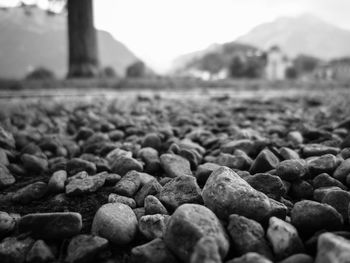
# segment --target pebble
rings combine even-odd
[[[255,252],[265,256],[268,258],[272,258],[272,252],[265,238],[265,232],[263,228],[259,223],[255,221],[239,215],[234,214],[229,216],[229,223],[227,228],[229,233],[231,237],[231,247],[239,256],[245,254],[249,252]]]
[[[0,165],[0,189],[3,189],[14,184],[16,182],[15,178],[10,172],[7,168],[7,167],[1,164]]]
[[[285,160],[300,159],[300,158],[299,154],[295,151],[289,148],[285,147],[281,147],[279,153],[283,158]]]
[[[15,140],[12,134],[4,129],[4,128],[0,126],[0,147],[2,148],[12,150],[10,149],[15,149]]]
[[[0,244],[0,256],[1,262],[8,263],[24,263],[26,258],[26,256],[32,246],[34,242],[34,240],[33,239],[29,237],[22,239],[14,237],[8,237],[4,239],[3,239],[1,243]]]
[[[303,135],[298,131],[292,131],[287,134],[287,140],[291,142],[292,144],[296,146],[302,144],[304,140]]]
[[[195,204],[184,204],[176,209],[176,210],[169,219],[166,231],[164,237],[164,241],[169,249],[184,262],[190,262],[191,256],[198,241],[203,237],[212,237],[216,240],[221,258],[225,257],[229,248],[229,240],[220,222],[213,212],[203,206]]]
[[[346,187],[346,186],[336,179],[332,177],[326,173],[322,173],[314,178],[312,182],[314,187],[314,188],[318,188],[327,187],[336,186],[344,190],[348,189]]]
[[[193,203],[202,204],[203,200],[201,194],[201,190],[198,185],[194,176],[189,176],[183,175],[185,176],[178,176],[173,179],[164,185],[162,189],[158,195],[158,198],[166,208],[172,211],[181,205],[187,203]]]
[[[289,160],[286,160],[279,163],[276,168],[276,175],[280,177],[282,179],[291,182],[297,180],[299,180],[306,175],[308,171],[306,162],[302,159],[293,159]]]
[[[333,177],[343,183],[347,182],[346,181],[346,178],[349,173],[350,175],[350,159],[347,159],[342,162],[341,163],[334,172]]]
[[[280,263],[313,263],[314,261],[314,260],[311,256],[306,254],[298,253],[299,254],[295,254],[279,262]]]
[[[38,213],[28,214],[22,217],[21,218],[18,223],[18,228],[19,232],[23,233],[30,232],[32,236],[44,239],[61,239],[71,237],[77,234],[79,234],[82,228],[82,218],[79,213],[71,212],[59,212],[55,213],[54,212],[50,213]]]
[[[13,217],[8,214],[8,213],[0,211],[0,239],[1,239],[7,236],[14,230],[16,223],[16,222]]]
[[[267,196],[276,200],[278,200],[283,196],[286,194],[286,190],[285,186],[280,177],[266,173],[261,173],[251,176],[247,177],[246,181],[255,189],[258,191],[262,192],[267,195]]]
[[[350,221],[348,220],[349,214],[350,194],[348,191],[340,190],[333,190],[326,194],[322,200],[322,204],[323,203],[327,204],[335,208],[342,216],[345,224],[346,224]]]
[[[209,178],[203,189],[202,194],[205,206],[212,210],[220,219],[227,219],[230,214],[238,214],[257,221],[261,221],[267,218],[271,211],[271,205],[268,197],[264,194],[256,190],[229,168],[225,167],[222,167],[212,173]]]
[[[221,166],[215,163],[210,163],[208,162],[198,166],[196,171],[195,176],[197,180],[197,182],[200,186],[204,186],[211,173],[217,169]]]
[[[326,204],[322,204],[314,201],[307,200],[296,202],[291,212],[291,222],[297,229],[299,233],[307,235],[315,233],[316,231],[324,229],[329,230],[336,230],[340,228],[343,224],[343,219],[341,215],[331,206]]]
[[[152,195],[149,195],[145,198],[144,203],[145,213],[146,215],[159,214],[163,214],[167,215],[168,213],[167,209],[164,206],[156,197]]]
[[[277,260],[281,260],[286,258],[294,254],[300,253],[304,251],[304,247],[302,242],[295,227],[288,223],[282,220],[272,216],[269,220],[269,226],[267,230],[267,238],[272,246],[274,254]]]
[[[121,179],[115,186],[113,189],[114,192],[120,195],[126,196],[129,197],[133,197],[140,187],[141,185],[141,178],[139,173],[135,171],[131,171],[121,178]]]
[[[151,174],[155,174],[159,172],[161,166],[160,164],[160,160],[159,156],[158,151],[152,148],[148,147],[144,148],[142,148],[138,153],[138,157],[145,163],[144,170],[146,172]]]
[[[124,204],[118,203],[109,203],[100,207],[96,213],[93,220],[91,233],[107,239],[112,243],[118,245],[124,245],[128,244],[133,241],[136,235],[138,228],[138,222],[134,212],[130,207]]]
[[[29,251],[26,257],[26,262],[31,263],[43,263],[52,262],[55,258],[49,246],[42,240],[37,240],[33,245]]]
[[[108,247],[108,240],[104,238],[91,235],[81,234],[73,237],[70,241],[67,248],[67,255],[65,259],[65,263],[80,263],[85,262],[83,263],[95,262],[96,255],[97,255],[102,251],[106,250]]]
[[[157,150],[157,151],[161,150],[162,144],[161,138],[155,133],[148,133],[144,138],[141,146],[143,147],[141,148],[149,147]]]
[[[174,154],[162,154],[160,157],[160,161],[162,169],[164,170],[167,176],[173,178],[186,175],[192,175],[192,173],[189,161],[182,157],[178,155]]]
[[[350,241],[337,235],[330,233],[325,233],[320,235],[318,239],[317,250],[317,255],[314,263],[344,263],[349,261],[350,255]]]
[[[321,203],[324,197],[330,192],[334,190],[340,190],[342,189],[336,186],[332,186],[330,187],[322,187],[314,190],[313,197],[314,200]]]
[[[143,166],[142,163],[135,159],[131,157],[125,156],[121,156],[114,160],[114,161],[111,167],[111,171],[114,173],[121,175],[122,177],[130,171],[132,171],[132,170],[141,172],[143,170]]]
[[[60,193],[65,191],[65,184],[67,177],[67,172],[63,170],[59,170],[55,172],[54,172],[52,176],[50,178],[48,184],[48,191],[51,193]]]
[[[28,204],[34,200],[38,200],[45,196],[47,192],[48,188],[46,183],[42,182],[37,182],[28,185],[18,190],[13,194],[12,199],[13,202],[24,204]]]
[[[146,215],[142,216],[139,220],[139,229],[142,234],[149,240],[152,240],[156,238],[162,238],[165,232],[166,228],[166,224],[170,216],[166,215],[158,214],[154,214],[152,215]]]
[[[136,203],[134,199],[129,197],[117,195],[118,194],[110,193],[108,197],[108,202],[111,203],[121,203],[127,205],[131,208],[133,209],[136,208]]]
[[[84,160],[80,158],[74,158],[70,160],[69,160],[66,165],[67,173],[71,176],[83,171],[85,171],[89,174],[92,175],[96,173],[96,166],[94,163]]]
[[[202,237],[196,244],[194,248],[194,250],[191,256],[190,263],[220,263],[222,262],[217,243],[214,237],[209,236],[207,237]]]
[[[255,159],[251,166],[249,171],[251,174],[262,173],[267,172],[276,168],[279,162],[279,160],[270,150],[266,149],[263,149]]]
[[[95,192],[103,186],[105,182],[105,177],[97,175],[93,176],[88,176],[84,178],[81,179],[77,178],[73,180],[70,180],[68,184],[66,185],[65,192],[67,196],[78,196]]]
[[[314,190],[312,185],[307,181],[303,180],[298,180],[300,181],[294,181],[291,185],[290,191],[289,192],[290,196],[297,200],[304,199],[312,199]]]
[[[36,173],[40,174],[48,170],[48,163],[47,159],[26,153],[21,156],[21,160],[25,169],[29,172],[32,173]]]
[[[322,173],[332,174],[339,164],[339,162],[335,155],[329,154],[328,154],[316,157],[312,157],[307,160],[308,168],[310,175],[314,177]]]
[[[250,155],[254,153],[256,148],[255,145],[254,141],[253,141],[249,139],[243,139],[241,140],[237,140],[231,141],[221,146],[221,150],[224,154],[225,153],[233,154],[237,149],[240,150],[244,151],[246,154]]]
[[[338,148],[328,146],[320,144],[306,144],[302,149],[302,153],[304,157],[318,156],[327,155],[325,154],[337,155],[340,151],[340,149]]]
[[[273,262],[263,256],[257,253],[253,252],[250,252],[238,258],[235,258],[226,262],[227,263],[271,263]]]

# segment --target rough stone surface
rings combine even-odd
[[[346,239],[331,233],[324,233],[318,237],[317,254],[315,261],[315,263],[333,263],[337,262],[342,263],[348,262],[350,257],[350,241]]]
[[[64,192],[65,188],[65,183],[67,178],[67,174],[66,171],[62,170],[60,170],[55,172],[54,172],[52,176],[50,178],[48,184],[48,191],[51,193],[59,193]]]
[[[0,210],[0,239],[5,237],[11,233],[14,230],[16,222],[15,222],[14,218],[7,213],[5,212],[1,212]]]
[[[192,175],[192,173],[189,161],[182,157],[178,155],[172,154],[162,154],[160,157],[161,166],[165,172],[167,176],[174,178],[180,176],[188,175]]]
[[[108,202],[111,203],[121,203],[127,205],[131,208],[133,209],[136,208],[136,203],[134,199],[129,197],[117,195],[118,194],[111,193],[108,197]]]
[[[292,159],[290,160],[286,160],[279,163],[276,168],[276,175],[278,176],[282,179],[288,181],[294,181],[300,179],[304,176],[305,176],[308,171],[307,172],[307,167],[306,162],[302,159]]]
[[[210,237],[204,237],[199,240],[195,246],[194,249],[193,254],[192,252],[190,263],[220,263],[222,262],[218,247],[215,238],[208,236]]]
[[[144,206],[144,202],[146,197],[149,195],[157,195],[162,189],[162,187],[156,179],[152,179],[151,181],[143,185],[136,194],[135,196],[135,200],[138,206]]]
[[[20,239],[15,237],[6,237],[0,244],[0,256],[1,262],[8,263],[24,263],[26,258],[26,256],[34,242],[33,238],[28,237],[24,239]]]
[[[155,215],[146,215],[141,217],[139,221],[139,229],[142,234],[149,240],[152,240],[156,238],[162,238],[165,232],[166,228],[166,224],[168,220],[169,216],[167,215],[157,214],[153,214]]]
[[[167,210],[161,202],[154,196],[150,195],[146,197],[144,203],[145,213],[146,215],[159,214],[168,214],[168,212]]]
[[[1,164],[0,165],[0,189],[3,189],[11,185],[13,185],[16,181],[14,177],[10,172],[7,167]]]
[[[41,199],[47,192],[47,184],[43,182],[35,182],[37,183],[30,184],[18,190],[13,194],[12,198],[13,202],[24,204],[27,204],[35,200]]]
[[[52,262],[55,258],[53,253],[48,245],[42,240],[37,240],[33,245],[29,251],[26,257],[26,262],[31,263],[43,263]]]
[[[263,256],[257,253],[253,252],[250,252],[238,258],[235,258],[226,262],[227,263],[271,263],[273,262]]]
[[[279,160],[270,150],[266,149],[262,150],[264,151],[261,151],[254,161],[249,171],[251,174],[262,173],[275,169],[279,162]]]
[[[286,189],[280,177],[266,173],[260,173],[249,177],[246,180],[253,188],[265,194],[269,197],[278,200],[283,196],[286,194]]]
[[[81,195],[95,192],[104,185],[105,181],[105,177],[97,175],[93,176],[89,176],[85,178],[72,180],[66,185],[66,192],[67,196],[77,196]]]

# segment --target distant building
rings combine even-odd
[[[334,60],[326,64],[324,64],[317,68],[314,72],[314,76],[316,79],[329,80],[346,81],[350,81],[350,58],[346,58],[342,59]]]
[[[282,80],[286,79],[286,72],[288,68],[289,68],[291,64],[287,57],[281,50],[278,46],[273,46],[267,51],[266,56],[266,60],[265,75],[266,79],[271,80]]]

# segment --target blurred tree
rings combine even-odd
[[[292,67],[288,67],[286,70],[286,75],[287,79],[296,79],[298,77],[298,73],[294,66],[290,66]]]
[[[35,69],[26,76],[25,78],[29,80],[50,80],[55,79],[55,77],[54,73],[50,70],[46,68],[42,67],[38,67],[40,68]]]
[[[311,56],[303,55],[299,55],[299,56],[295,58],[293,63],[294,65],[294,67],[298,75],[302,75],[303,74],[312,72],[316,67],[320,64],[321,60],[317,58]]]
[[[245,73],[245,65],[243,59],[239,56],[234,56],[231,63],[229,66],[229,71],[230,77],[235,78],[240,78],[244,77]]]
[[[146,70],[146,68],[144,62],[140,61],[138,61],[134,63],[127,67],[126,72],[126,76],[129,77],[136,78],[145,76]]]
[[[113,78],[118,76],[116,72],[113,67],[109,66],[105,67],[102,70],[102,76],[105,77],[109,78]]]
[[[200,66],[200,69],[204,71],[208,71],[211,74],[215,74],[217,73],[223,68],[224,62],[221,56],[217,53],[210,53],[208,54],[207,54],[203,57],[202,62]]]

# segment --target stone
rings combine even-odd
[[[275,200],[271,198],[269,198],[271,206],[271,211],[269,217],[274,216],[283,220],[286,218],[287,214],[290,210],[288,206],[285,204],[289,201],[282,197],[280,201],[280,202]],[[291,206],[289,207],[293,207],[293,203],[287,203]]]
[[[272,216],[269,220],[269,226],[267,232],[267,238],[272,246],[274,254],[277,260],[284,259],[294,254],[300,253],[304,251],[304,247],[302,242],[295,227],[288,223],[282,220]]]
[[[299,154],[295,151],[291,149],[286,147],[282,147],[279,152],[281,156],[284,160],[299,159],[300,159],[300,158]]]
[[[59,239],[68,238],[73,236],[79,234],[82,228],[82,218],[79,213],[71,212],[60,212],[54,213],[38,213],[28,214],[22,217],[21,218],[18,223],[18,229],[20,233],[30,232],[32,236],[44,239]]]
[[[225,167],[221,167],[210,175],[203,189],[202,194],[205,206],[212,210],[220,219],[227,219],[230,214],[237,214],[259,221],[265,220],[271,212],[271,205],[268,197],[264,194],[256,190],[229,168]]]
[[[246,180],[252,187],[258,191],[262,192],[268,196],[269,197],[278,200],[283,196],[286,194],[286,189],[280,177],[266,173],[259,173],[254,175],[247,178]]]
[[[158,214],[154,214],[152,215],[146,215],[141,217],[139,221],[139,229],[142,234],[149,240],[152,240],[156,238],[162,238],[165,232],[166,228],[166,224],[168,220],[169,216],[167,215]]]
[[[299,180],[306,175],[308,171],[306,162],[302,159],[293,159],[289,160],[286,160],[279,163],[276,168],[276,175],[280,177],[282,179],[291,182],[297,180]]]
[[[186,175],[192,175],[190,164],[188,160],[178,155],[172,154],[162,154],[160,157],[161,166],[162,168],[165,172],[167,176],[173,178]]]
[[[91,235],[81,234],[76,236],[71,239],[67,248],[67,255],[65,259],[65,263],[83,263],[96,262],[95,257],[102,251],[106,250],[108,246],[108,240],[104,238]]]
[[[231,141],[221,146],[221,150],[224,154],[225,153],[233,154],[237,149],[240,150],[244,151],[246,154],[250,155],[254,153],[255,153],[256,149],[255,150],[256,147],[255,142],[249,139],[244,139],[240,140],[237,140]]]
[[[26,262],[31,263],[43,263],[52,262],[55,258],[49,246],[42,240],[37,240],[33,245],[29,251],[26,257]]]
[[[314,263],[345,263],[349,261],[350,255],[350,242],[349,240],[339,236],[332,233],[324,233],[319,236],[317,246],[317,255]]]
[[[214,237],[208,236],[210,237],[202,237],[195,245],[193,253],[192,252],[190,263],[221,263],[222,261],[220,255],[218,246]]]
[[[28,204],[34,200],[42,199],[40,198],[44,197],[47,192],[47,184],[43,182],[35,182],[37,183],[30,184],[18,190],[13,194],[12,199],[13,202],[24,204]]]
[[[347,182],[346,181],[346,178],[349,173],[350,175],[350,159],[347,159],[342,162],[341,163],[334,172],[333,177],[343,183]]]
[[[16,182],[15,178],[10,172],[7,168],[7,167],[1,164],[0,165],[0,190],[12,185]]]
[[[163,214],[167,215],[168,213],[167,209],[164,206],[156,197],[152,195],[149,195],[145,198],[144,203],[145,213],[146,215],[159,214]]]
[[[249,252],[255,252],[265,256],[268,258],[272,258],[272,253],[267,242],[265,238],[265,232],[262,226],[257,222],[248,218],[234,214],[229,216],[229,223],[227,228],[229,233],[231,237],[231,248],[235,251],[237,255],[241,255],[245,254]]]
[[[155,239],[147,243],[140,246],[134,247],[131,251],[131,262],[155,263],[178,263],[178,261],[172,253],[167,247],[162,239],[158,238]]]
[[[149,182],[143,185],[138,191],[135,196],[135,200],[138,206],[140,207],[144,206],[144,202],[145,198],[149,195],[157,195],[162,189],[163,188],[156,179],[154,179]]]
[[[202,204],[203,202],[201,194],[201,190],[196,182],[196,178],[192,176],[188,176],[184,175],[185,176],[178,176],[171,180],[171,181],[164,185],[158,196],[158,198],[166,208],[172,211],[181,205],[187,203],[193,203]]]
[[[26,256],[32,245],[33,245],[34,241],[33,239],[29,237],[22,239],[14,237],[6,237],[0,244],[0,258],[2,263],[23,263],[25,262]]]
[[[302,199],[312,199],[313,195],[313,188],[311,184],[307,181],[303,180],[297,180],[299,181],[294,181],[291,185],[290,192],[289,190],[289,195],[294,198],[299,200]]]
[[[135,159],[131,157],[125,156],[121,156],[114,160],[114,161],[111,167],[111,171],[122,176],[122,177],[128,173],[130,171],[137,171],[141,172],[143,170],[143,166],[142,163]]]
[[[336,186],[344,190],[348,189],[346,187],[346,186],[336,179],[332,177],[326,173],[322,173],[314,178],[312,182],[314,187],[314,188],[329,187]]]
[[[304,139],[302,134],[298,131],[292,131],[287,134],[287,140],[291,142],[292,144],[296,146],[302,144]]]
[[[2,148],[12,150],[10,149],[15,149],[16,145],[15,144],[15,140],[12,134],[4,129],[4,128],[0,126],[0,147]]]
[[[8,213],[0,211],[0,240],[5,237],[7,236],[14,230],[16,223],[13,217],[11,217]]]
[[[111,203],[121,203],[127,205],[131,208],[133,209],[136,208],[136,203],[134,199],[129,197],[117,195],[118,194],[111,193],[108,197],[108,202]]]
[[[169,249],[180,259],[185,262],[189,262],[195,246],[202,237],[212,237],[216,240],[221,258],[225,257],[229,248],[229,240],[220,222],[213,212],[203,206],[195,204],[184,204],[177,208],[170,218],[167,227],[164,237],[164,241]]]
[[[348,218],[349,210],[350,198],[350,194],[348,191],[340,190],[333,190],[326,194],[322,200],[322,204],[323,203],[327,204],[335,208],[342,216],[345,224],[349,222]]]
[[[160,169],[161,168],[159,155],[157,150],[154,149],[149,147],[145,147],[147,148],[142,148],[138,153],[139,158],[145,163],[145,164],[144,168],[145,172],[152,174],[158,173]]]
[[[7,166],[10,164],[7,154],[7,151],[1,148],[0,149],[0,165]]]
[[[232,169],[243,170],[249,170],[253,162],[251,158],[244,152],[239,150],[236,150],[234,155],[222,153],[216,158],[215,163],[219,165],[220,166],[226,166]]]
[[[113,189],[114,192],[120,195],[126,196],[129,197],[133,197],[140,187],[141,185],[141,178],[139,173],[135,171],[130,171],[117,183]]]
[[[150,147],[157,150],[157,151],[161,150],[162,144],[161,138],[155,133],[148,133],[144,138],[142,144],[141,143],[142,148],[149,147]]]
[[[279,162],[279,160],[270,150],[266,149],[263,149],[255,159],[253,163],[250,168],[249,172],[252,174],[268,172],[269,171],[275,169]]]
[[[65,191],[65,183],[67,179],[67,175],[66,171],[62,170],[57,170],[59,171],[54,172],[52,176],[50,178],[48,184],[48,191],[55,194],[60,193]]]
[[[105,186],[113,186],[121,180],[121,176],[117,174],[111,173],[107,173],[105,177]]]
[[[318,203],[318,202],[307,200],[296,202],[291,212],[291,223],[297,228],[298,232],[307,235],[315,233],[315,232],[323,229],[330,230],[336,230],[340,228],[343,224],[343,219],[341,215],[332,206],[325,204]]]
[[[311,176],[315,177],[316,176],[322,173],[333,174],[334,170],[337,168],[338,164],[338,160],[335,155],[329,154],[328,154],[316,157],[312,157],[308,159],[307,160],[308,169]]]
[[[145,215],[145,209],[144,207],[141,207],[133,209],[133,211],[137,219],[137,221],[139,221],[141,217]]]
[[[26,154],[22,154],[21,159],[22,162],[25,169],[30,172],[32,173],[36,173],[40,174],[48,170],[48,160],[42,157],[38,157],[38,156],[25,153]]]
[[[205,185],[206,182],[208,178],[212,172],[220,167],[221,166],[215,163],[209,163],[209,162],[198,166],[196,171],[195,176],[197,180],[197,183],[201,186]]]
[[[313,197],[314,200],[321,203],[324,197],[330,192],[334,190],[341,190],[341,188],[334,186],[330,186],[332,187],[322,187],[314,190]]]
[[[94,163],[84,160],[80,158],[74,158],[70,160],[69,160],[66,165],[67,173],[71,176],[83,171],[87,172],[88,174],[92,175],[96,173],[96,166]]]
[[[250,252],[238,258],[235,258],[226,262],[227,263],[271,263],[273,262],[263,256],[257,253],[253,252]]]
[[[96,175],[94,176],[89,176],[85,178],[81,179],[70,180],[70,181],[66,186],[66,195],[69,196],[78,196],[95,192],[103,186],[105,182],[105,178],[102,176]]]
[[[138,222],[134,212],[130,207],[124,204],[118,203],[109,203],[100,207],[96,213],[93,220],[91,233],[107,239],[112,243],[118,245],[124,245],[128,244],[133,241],[136,235],[138,228]]]
[[[306,144],[302,149],[302,153],[304,157],[318,156],[327,155],[325,154],[337,155],[340,151],[340,149],[338,148],[328,146],[320,144]]]
[[[280,263],[313,263],[314,261],[314,260],[311,256],[306,254],[298,253],[299,254],[295,254],[279,262]]]

